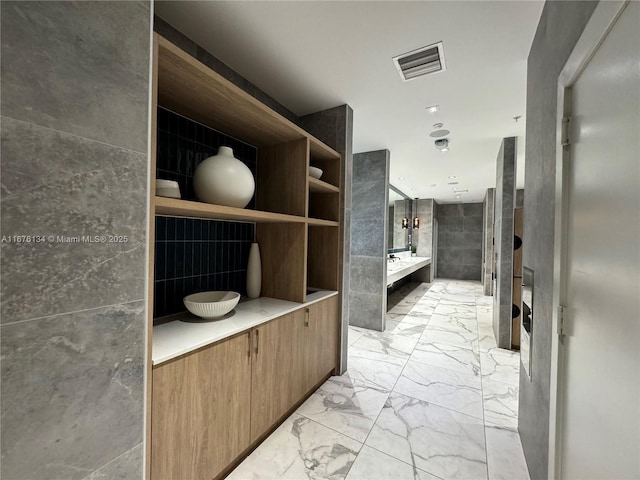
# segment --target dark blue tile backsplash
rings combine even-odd
[[[156,216],[155,249],[154,319],[184,311],[183,297],[189,294],[211,290],[231,290],[246,295],[246,271],[250,246],[255,237],[255,224],[191,218]],[[196,200],[193,189],[193,173],[197,165],[208,156],[215,155],[219,146],[231,146],[234,150],[234,155],[245,163],[255,175],[257,152],[255,148],[174,113],[163,108],[158,108],[158,119],[157,178],[178,180],[183,200]],[[254,198],[246,208],[254,208]]]
[[[245,223],[174,217],[156,216],[154,304],[154,319],[186,310],[182,299],[188,294],[211,290],[231,290],[246,295],[246,271],[250,246],[254,239],[254,223]]]

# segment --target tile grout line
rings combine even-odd
[[[83,309],[42,316],[28,319],[20,320],[13,322],[4,323],[0,325],[0,328],[42,320],[51,319],[61,316],[82,313],[114,307],[132,304],[138,302],[145,302],[144,296],[143,298],[131,300],[125,302],[121,302],[113,304],[104,305]]]
[[[483,432],[485,447],[485,457],[486,461],[485,463],[486,469],[487,479],[490,480],[489,470],[488,447],[487,440],[487,436],[486,432],[487,428],[485,412],[485,405],[484,384],[482,364],[482,358],[480,355],[480,348],[479,341],[480,343],[479,324],[477,310],[478,305],[476,300],[476,306],[475,310],[476,312],[478,345],[479,356],[478,356],[480,364],[480,375],[481,395],[483,423]]]
[[[363,443],[363,447],[365,445],[370,446],[366,444],[366,443],[373,429],[376,425],[380,417],[391,394],[395,392],[397,395],[403,395],[395,391],[396,386],[404,371],[412,355],[415,350],[415,346],[419,342],[416,342],[404,365],[393,386],[388,395],[382,408],[376,417],[371,428],[370,428],[368,433]],[[409,464],[400,459],[399,459],[394,456],[387,453],[387,455],[395,459],[413,467],[415,470],[419,470],[424,471],[430,475],[434,475],[425,470],[419,469],[415,463]],[[431,318],[428,319],[427,326],[429,322],[430,322]],[[353,464],[352,464],[349,470],[350,471]],[[428,288],[425,293],[425,295],[428,291]],[[440,300],[438,300],[439,305]],[[414,398],[410,397],[406,396],[409,398]],[[374,447],[369,447],[372,448]],[[355,464],[355,459],[354,462]],[[426,324],[425,327],[426,328]]]

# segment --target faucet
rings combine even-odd
[[[401,259],[393,254],[390,254],[388,258],[388,261],[391,262],[396,262],[394,261]]]

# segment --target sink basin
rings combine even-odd
[[[199,317],[207,319],[214,319],[221,318],[235,308],[240,299],[240,293],[229,291],[209,291],[192,294],[187,296],[183,299],[185,306],[189,312]]]

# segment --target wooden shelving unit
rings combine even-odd
[[[263,273],[262,296],[302,303],[306,301],[307,287],[338,291],[340,273],[339,252],[341,243],[339,201],[342,182],[341,156],[332,149],[233,84],[167,40],[156,34],[154,40],[154,89],[152,115],[155,142],[155,127],[157,120],[157,107],[161,106],[257,148],[255,209],[244,209],[155,196],[155,149],[152,149],[152,193],[150,204],[152,219],[157,215],[256,222],[256,240],[260,245]],[[334,349],[323,349],[334,352],[338,344],[339,320],[339,295],[335,300],[336,312],[328,316],[329,323],[335,314],[335,323],[318,333],[329,337],[320,339]],[[153,312],[153,221],[151,221],[150,249],[149,312]],[[323,169],[322,181],[309,177],[309,164]],[[150,399],[157,386],[148,386]],[[148,329],[152,331],[153,319],[150,313]],[[149,361],[148,379],[153,377]],[[157,433],[146,431],[150,439]]]
[[[308,218],[307,221],[308,225],[311,226],[333,227],[338,227],[340,222],[336,221],[326,220],[313,218]]]
[[[314,177],[309,177],[308,182],[309,180],[309,191],[315,193],[340,193],[340,188],[318,179],[312,178]]]
[[[217,205],[208,204],[200,202],[161,197],[155,197],[155,213],[161,215],[216,219],[263,223],[306,223],[307,219],[303,217],[278,213],[268,212]]]

